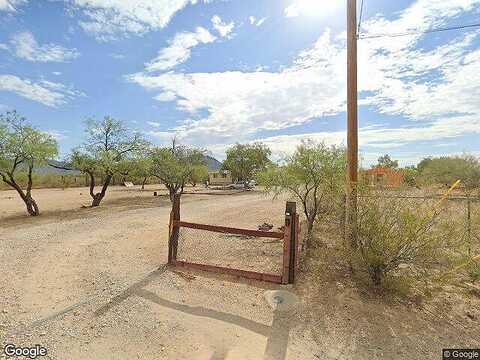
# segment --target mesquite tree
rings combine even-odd
[[[58,153],[58,145],[54,138],[50,135],[38,130],[26,123],[26,119],[18,114],[15,110],[0,115],[0,176],[3,181],[11,187],[15,189],[25,204],[29,215],[36,216],[40,214],[39,208],[31,193],[33,182],[32,176],[34,168],[47,163],[47,160],[56,157]],[[26,172],[28,180],[25,191],[18,182],[16,177],[19,172]]]
[[[182,194],[186,184],[190,182],[198,169],[198,166],[205,166],[205,162],[204,153],[199,150],[177,145],[173,142],[172,147],[154,148],[151,153],[152,159],[152,175],[156,177],[166,186],[169,191],[170,200],[173,202],[175,194]]]
[[[146,148],[136,153],[132,158],[126,165],[127,167],[127,171],[129,176],[137,178],[142,179],[142,185],[141,189],[144,190],[146,182],[151,176],[152,170],[152,166],[151,149],[148,145]]]
[[[259,182],[265,186],[266,190],[272,192],[277,195],[283,192],[289,193],[300,200],[307,223],[307,242],[310,242],[313,227],[318,215],[331,212],[344,190],[346,163],[345,149],[333,146],[329,147],[322,143],[317,144],[313,142],[303,142],[292,155],[286,158],[283,165],[269,168],[259,175]]]
[[[222,166],[224,170],[229,170],[235,180],[246,181],[252,180],[258,172],[262,171],[272,162],[268,159],[272,151],[265,145],[259,142],[251,144],[237,144],[226,150],[226,158]]]
[[[203,183],[207,181],[209,177],[208,167],[205,165],[196,165],[198,166],[194,166],[192,174],[191,174],[189,182],[194,187],[199,183]]]
[[[77,169],[89,176],[89,191],[92,198],[92,207],[99,206],[105,196],[113,176],[123,168],[124,163],[130,156],[144,147],[146,143],[138,133],[131,133],[129,129],[120,121],[108,116],[99,121],[92,119],[87,120],[86,125],[86,129],[87,139],[82,148],[74,150],[70,162],[72,168]],[[102,182],[100,192],[95,192],[96,182],[96,177],[102,177]]]

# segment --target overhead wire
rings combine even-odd
[[[371,39],[388,37],[392,38],[406,36],[422,34],[426,34],[440,32],[459,30],[468,30],[476,28],[480,28],[480,23],[476,23],[463,25],[459,25],[448,27],[443,27],[428,29],[427,30],[413,29],[412,30],[400,33],[390,33],[366,35],[361,35],[361,28],[364,11],[365,3],[364,5],[365,0],[361,0],[359,20],[358,21],[357,35],[357,39]]]
[[[440,32],[457,30],[468,29],[480,28],[480,23],[472,23],[474,24],[461,25],[449,27],[438,28],[434,28],[426,30],[413,30],[401,33],[393,33],[389,34],[387,33],[383,34],[363,35],[358,34],[358,39],[371,39],[388,37],[392,38],[412,35],[425,34]]]
[[[358,23],[357,36],[359,36],[361,31],[361,26],[363,14],[364,2],[364,0],[361,0],[360,12],[359,19]]]

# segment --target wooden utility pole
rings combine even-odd
[[[357,27],[356,0],[347,0],[347,155],[348,171],[346,215],[346,237],[352,246],[356,246],[357,234],[357,192],[358,170],[358,120],[357,87]]]

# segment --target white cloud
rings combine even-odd
[[[313,18],[318,21],[323,18],[334,17],[344,17],[345,11],[344,9],[346,1],[330,1],[308,0],[292,0],[291,4],[284,9],[284,16],[288,18],[297,17],[301,16],[304,17],[309,17]]]
[[[34,62],[64,62],[75,58],[79,56],[79,52],[75,49],[68,49],[62,46],[54,44],[47,44],[39,45],[34,36],[31,32],[26,31],[14,34],[9,41],[9,45],[2,44],[1,48],[9,51],[17,57]]]
[[[48,130],[45,132],[52,136],[55,140],[60,141],[68,139],[68,136],[67,136],[65,131],[57,130]]]
[[[218,15],[214,15],[211,20],[213,26],[217,31],[220,35],[221,37],[225,37],[229,35],[233,30],[235,25],[233,21],[229,23],[225,23]]]
[[[301,54],[295,64],[278,73],[262,71],[248,72],[232,71],[220,73],[197,73],[193,74],[169,73],[153,76],[141,73],[131,75],[126,78],[150,90],[160,90],[163,94],[168,93],[168,99],[175,100],[180,109],[194,114],[204,110],[208,110],[209,116],[181,127],[182,132],[204,144],[214,141],[228,141],[247,137],[260,130],[276,130],[302,124],[315,117],[338,113],[344,109],[345,97],[344,70],[342,66],[343,49],[331,43],[329,32],[320,38],[315,46],[318,50],[316,61],[325,63],[321,67],[309,65],[305,55]]]
[[[381,112],[391,114],[401,114],[416,120],[429,119],[451,113],[480,113],[480,103],[474,100],[479,94],[480,66],[478,60],[480,56],[480,49],[471,48],[474,40],[479,38],[479,31],[470,33],[461,33],[458,37],[431,50],[425,50],[418,46],[424,35],[420,34],[396,38],[379,38],[370,40],[366,39],[359,42],[359,80],[360,90],[373,92],[374,95],[366,99],[368,103],[376,105]],[[405,32],[415,28],[426,29],[447,25],[449,18],[456,17],[467,11],[471,11],[480,4],[480,0],[454,0],[446,2],[431,0],[419,0],[401,13],[396,20],[388,20],[378,16],[363,23],[365,35],[383,33],[387,28],[389,33]]]
[[[387,150],[402,147],[416,142],[442,139],[446,140],[451,139],[468,134],[480,134],[480,118],[469,116],[447,119],[422,126],[416,127],[390,128],[376,126],[372,127],[364,127],[359,129],[359,142],[360,150],[365,158],[366,155],[368,160],[375,160]],[[347,141],[345,131],[338,131],[326,132],[305,133],[290,135],[283,135],[260,138],[256,138],[249,142],[261,142],[267,145],[272,151],[274,158],[279,159],[288,154],[291,154],[300,143],[304,140],[312,140],[316,142],[323,142],[329,145],[340,145],[345,146]],[[217,157],[222,158],[226,149],[231,145],[227,144],[214,144],[207,147],[214,152]],[[415,152],[408,151],[408,156],[404,159],[407,163]],[[396,152],[396,157],[402,156],[406,151]],[[188,139],[185,135],[181,140],[188,141]],[[421,154],[420,158],[432,154]]]
[[[54,75],[59,76],[63,73],[61,72],[55,71],[51,73]]]
[[[0,0],[0,11],[15,12],[16,12],[19,6],[27,2],[25,1],[27,0]]]
[[[65,103],[79,96],[84,96],[84,94],[73,89],[69,88],[62,84],[43,80],[39,82],[35,83],[27,79],[22,79],[16,76],[7,74],[5,75],[0,75],[0,91],[7,91],[12,92],[27,99],[35,101],[51,107],[56,107]]]
[[[146,69],[148,72],[169,70],[186,61],[190,58],[192,49],[198,45],[211,43],[215,42],[218,38],[210,33],[208,30],[203,27],[197,27],[194,32],[185,32],[177,33],[174,38],[168,41],[168,46],[160,50],[156,58],[146,64]],[[221,37],[225,37],[229,35],[233,29],[235,23],[225,24],[216,14],[212,19],[213,26],[219,33]],[[168,101],[173,98],[169,92],[163,96],[161,95],[156,98],[161,101]],[[166,100],[163,99],[167,96]]]
[[[267,17],[264,17],[260,19],[256,22],[256,26],[261,26],[267,19]]]
[[[146,134],[151,136],[159,140],[160,140],[160,142],[164,144],[171,143],[172,139],[176,138],[177,136],[178,135],[174,132],[162,131],[150,131],[146,133]]]
[[[157,128],[161,126],[162,125],[158,122],[151,121],[147,121],[147,124],[153,127],[157,127]]]
[[[162,71],[170,69],[188,60],[191,54],[191,49],[200,44],[210,43],[216,40],[216,37],[212,35],[209,31],[202,27],[198,27],[195,32],[185,32],[176,34],[174,38],[169,42],[169,46],[160,50],[158,56],[146,65],[147,71]]]
[[[297,5],[295,4],[293,4],[284,9],[284,13],[286,17],[296,17],[300,15],[300,11]]]
[[[148,90],[161,93],[155,97],[161,101],[175,101],[178,108],[188,113],[192,119],[173,129],[187,142],[219,148],[233,142],[254,140],[258,132],[264,130],[277,130],[303,124],[319,117],[343,113],[345,109],[346,91],[346,60],[345,33],[335,37],[327,30],[312,47],[300,53],[291,65],[277,72],[258,71],[248,72],[234,71],[184,74],[171,72],[155,76],[143,72],[126,77]],[[458,33],[456,38],[431,49],[419,46],[424,35],[359,41],[359,87],[362,104],[375,107],[382,113],[403,116],[412,121],[407,126],[363,128],[360,136],[363,146],[381,149],[400,146],[413,142],[455,138],[468,134],[479,134],[480,124],[480,48],[474,46],[480,37],[480,32]],[[365,20],[362,27],[367,34],[407,31],[417,27],[425,29],[443,25],[479,5],[480,0],[453,0],[448,2],[435,0],[419,0],[390,20],[380,16]],[[336,140],[344,137],[344,132],[334,133],[325,132],[320,134]],[[277,137],[273,146],[279,146],[282,139]]]
[[[257,17],[251,16],[250,15],[249,20],[251,25],[254,25],[258,27],[262,25],[267,19],[267,17],[264,17],[260,19],[255,18]]]
[[[80,21],[80,26],[88,33],[92,35],[97,39],[101,41],[106,41],[115,39],[132,34],[139,35],[143,34],[149,31],[161,29],[168,25],[174,15],[188,5],[194,5],[201,2],[207,3],[212,0],[100,0],[66,0],[73,4],[74,8],[82,10],[85,20]]]
[[[163,92],[153,98],[157,99],[156,100],[164,102],[168,102],[176,100],[176,95],[174,92],[166,91],[167,92]]]

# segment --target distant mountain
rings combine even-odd
[[[205,155],[204,157],[206,164],[207,162],[208,170],[211,171],[217,171],[221,169],[222,165],[222,163],[216,159],[208,155]]]
[[[35,173],[44,174],[51,174],[66,175],[68,174],[73,175],[77,175],[81,173],[76,170],[67,170],[59,169],[49,165],[44,166],[33,169]],[[204,157],[209,171],[217,171],[221,169],[222,163],[216,159],[210,156],[206,155]],[[63,161],[50,160],[49,163],[56,166],[64,166],[66,165]]]
[[[39,167],[34,169],[34,172],[40,174],[49,174],[68,175],[77,175],[81,174],[81,172],[77,170],[69,170],[59,169],[49,165],[44,165],[46,166]],[[49,163],[56,166],[65,166],[66,164],[65,162],[53,160],[50,160]]]

